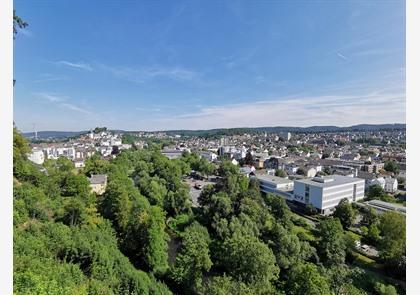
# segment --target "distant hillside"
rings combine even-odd
[[[284,132],[299,133],[307,133],[330,132],[364,131],[394,130],[405,130],[406,126],[405,124],[361,124],[347,127],[329,126],[322,126],[300,127],[284,127],[280,126],[274,127],[266,127],[244,128],[234,128],[202,130],[174,130],[166,131],[166,133],[171,134],[177,134],[187,136],[206,136],[229,135],[233,134],[254,133],[259,133],[263,132],[272,133]]]
[[[89,131],[78,131],[74,132],[70,131],[41,131],[37,132],[38,139],[62,139],[70,137],[79,136],[83,134],[85,134]],[[27,132],[22,134],[27,138],[34,138],[35,135],[34,132]]]
[[[296,127],[286,127],[282,126],[272,127],[256,127],[250,128],[246,127],[242,128],[224,128],[204,130],[173,130],[161,131],[171,135],[193,136],[216,137],[230,135],[249,133],[260,133],[264,132],[271,133],[285,132],[298,133],[338,132],[359,131],[399,130],[406,130],[406,124],[360,124],[348,127],[326,126]],[[38,139],[62,139],[70,137],[73,137],[88,133],[88,131],[79,131],[75,132],[67,131],[42,131],[38,132]],[[108,130],[117,133],[133,133],[139,131]],[[27,132],[22,134],[28,138],[34,138],[34,132]]]

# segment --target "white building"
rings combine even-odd
[[[292,194],[294,185],[294,181],[284,178],[265,174],[254,176],[259,180],[261,192],[268,193],[272,193],[290,200],[294,199]]]
[[[122,140],[118,138],[111,138],[110,144],[112,145],[110,146],[121,146],[122,144]]]
[[[45,159],[44,154],[42,150],[34,149],[33,149],[31,153],[28,155],[28,159],[34,163],[39,165],[43,164]]]
[[[379,185],[382,189],[385,189],[385,183],[386,183],[384,178],[382,177],[378,177],[376,178],[375,178],[367,180],[367,183],[368,187],[375,185]]]
[[[75,168],[81,168],[85,167],[85,163],[84,160],[80,159],[76,160],[75,159],[74,164]]]
[[[331,175],[333,176],[319,177],[315,177],[311,179],[302,179],[294,181],[294,200],[304,204],[311,204],[321,212],[321,214],[328,214],[334,211],[334,209],[342,199],[348,199],[351,203],[363,199],[364,195],[365,181],[362,179],[338,175]]]
[[[200,154],[200,156],[208,160],[208,161],[212,162],[217,159],[217,155],[215,153],[208,151],[201,151]]]
[[[398,187],[398,183],[397,179],[389,177],[387,178],[385,178],[385,183],[384,188],[385,192],[391,193],[395,193],[397,191]]]
[[[49,147],[45,149],[47,156],[48,159],[57,159],[62,156],[65,157],[66,157],[72,160],[75,159],[76,155],[76,152],[74,147]]]

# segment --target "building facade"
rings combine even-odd
[[[319,177],[315,177],[311,179],[294,180],[294,200],[300,203],[308,205],[310,204],[317,208],[321,214],[327,215],[333,212],[335,208],[342,199],[348,199],[349,202],[355,202],[364,198],[365,182],[363,179],[356,178],[338,175],[331,175],[333,176]]]

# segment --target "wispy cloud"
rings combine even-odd
[[[83,62],[71,62],[63,60],[55,62],[54,62],[55,64],[60,65],[66,66],[72,68],[89,71],[92,71],[93,69],[91,65]]]
[[[91,112],[85,108],[82,107],[70,102],[70,97],[56,94],[55,93],[37,92],[39,93],[34,93],[35,96],[43,100],[51,103],[62,109],[69,110],[85,114],[91,114]]]
[[[389,94],[382,94],[378,91],[366,94],[358,95],[324,96],[306,96],[294,98],[281,98],[277,100],[253,102],[220,106],[212,106],[204,107],[194,113],[188,113],[157,120],[153,122],[157,128],[167,129],[169,127],[176,129],[180,128],[197,129],[236,127],[279,126],[297,126],[330,125],[345,126],[362,123],[382,123],[405,122],[405,94],[401,93]]]
[[[179,81],[190,81],[198,78],[200,74],[192,70],[179,67],[158,67],[160,66],[150,67],[135,68],[127,67],[114,67],[102,64],[99,67],[99,68],[114,75],[117,78],[133,82],[139,83],[143,83],[150,79],[159,78],[164,78]]]
[[[335,53],[337,54],[337,56],[344,60],[348,61],[350,59],[339,52]]]
[[[40,83],[51,82],[58,81],[67,80],[67,77],[61,76],[57,76],[50,74],[41,74],[39,77],[39,79],[34,80],[33,83]]]

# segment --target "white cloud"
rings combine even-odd
[[[79,106],[73,103],[69,102],[70,98],[66,96],[59,95],[54,93],[48,93],[43,92],[39,93],[34,93],[35,96],[51,103],[62,109],[69,110],[85,114],[91,114],[91,112],[86,109]]]
[[[378,93],[372,93],[364,95],[330,96],[287,98],[275,100],[216,106],[205,107],[194,113],[190,113],[152,121],[151,129],[199,129],[268,126],[300,126],[327,125],[348,126],[363,123],[398,123],[405,122],[405,94],[400,93],[383,95]]]
[[[98,66],[99,68],[114,75],[117,78],[128,81],[138,83],[143,83],[150,79],[159,78],[165,78],[180,81],[190,81],[195,79],[199,77],[198,73],[192,70],[187,69],[180,67],[144,67],[140,68],[122,67],[113,67],[102,64]]]
[[[91,65],[83,62],[71,62],[63,60],[61,61],[54,62],[57,63],[55,64],[67,66],[72,68],[84,70],[88,71],[92,71],[93,69]]]
[[[345,61],[349,60],[348,57],[345,56],[339,52],[335,53],[337,54],[337,56],[344,60],[347,60]]]

